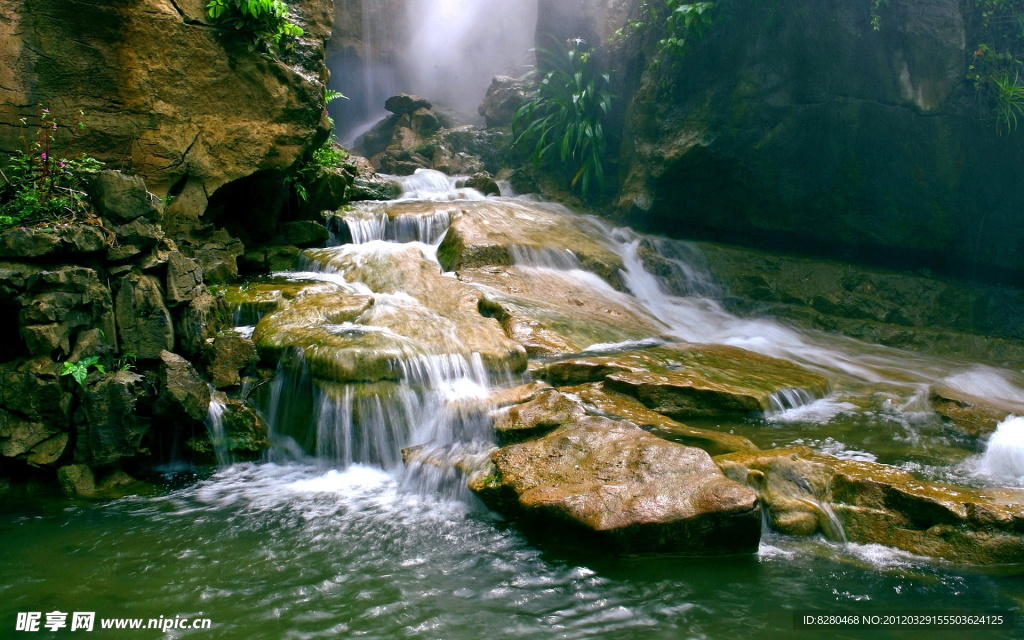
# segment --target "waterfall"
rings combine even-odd
[[[494,75],[501,74],[517,76],[522,74],[526,53],[534,44],[538,0],[520,0],[516,2],[495,2],[491,0],[408,0],[406,19],[410,27],[409,41],[397,55],[410,93],[417,93],[448,106],[473,119],[477,118],[477,109]]]
[[[223,421],[223,415],[226,407],[224,394],[212,392],[208,412],[205,422],[214,450],[218,466],[225,467],[231,463],[231,457],[228,440]]]
[[[1010,417],[998,425],[996,430],[990,437],[986,445],[978,466],[978,474],[1000,482],[1004,482],[1024,487],[1024,417]]]

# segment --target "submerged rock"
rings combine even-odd
[[[566,424],[543,438],[499,449],[491,456],[497,472],[487,477],[480,472],[471,479],[471,487],[489,504],[501,510],[519,512],[550,530],[561,525],[564,533],[574,537],[582,530],[595,535],[601,541],[627,551],[667,551],[699,555],[746,553],[756,551],[760,537],[760,511],[755,493],[745,486],[725,478],[705,451],[665,441],[647,433],[628,422],[595,417],[586,417]]]
[[[820,531],[833,538],[844,538],[854,542],[884,544],[922,555],[938,557],[957,562],[980,564],[1021,563],[1024,559],[1024,490],[1006,489],[970,489],[922,481],[893,467],[871,462],[844,460],[816,453],[805,446],[767,451],[734,453],[714,459],[728,477],[756,486],[774,528],[786,533],[807,536]]]
[[[557,386],[562,386],[603,381],[605,389],[635,397],[650,409],[674,419],[692,418],[766,411],[773,408],[773,395],[786,390],[800,389],[819,397],[828,389],[829,383],[824,377],[792,363],[730,346],[679,344],[605,356],[581,357],[554,362],[539,368],[537,375]]]

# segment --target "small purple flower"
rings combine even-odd
[[[45,109],[42,109],[42,113],[47,114],[51,113],[49,112],[51,111],[47,108],[43,108]]]
[[[41,159],[46,160],[48,157],[47,152],[46,154],[45,152],[40,155]]]
[[[58,128],[58,127],[57,123],[54,123],[52,127],[53,130],[57,130]]]
[[[66,167],[66,163],[64,162],[60,162],[59,165],[60,168],[64,168]]]

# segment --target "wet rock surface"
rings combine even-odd
[[[1020,563],[1024,557],[1024,489],[970,489],[922,481],[893,467],[876,463],[841,459],[817,453],[805,446],[760,452],[739,452],[714,459],[731,479],[753,485],[770,516],[771,525],[782,532],[797,535],[810,535],[820,531],[830,538],[892,546],[917,554],[944,558],[956,562],[979,564]]]
[[[674,419],[733,414],[739,415],[773,409],[772,398],[782,391],[800,389],[817,396],[822,396],[830,384],[825,378],[790,362],[723,345],[673,345],[640,351],[624,352],[611,356],[597,356],[568,359],[547,364],[536,371],[537,375],[557,386],[564,386],[603,381],[605,389],[634,397],[650,409]]]
[[[485,501],[501,509],[517,511],[546,528],[569,525],[562,531],[571,536],[574,528],[589,533],[619,549],[630,551],[666,551],[702,555],[746,553],[756,550],[760,537],[760,512],[756,495],[746,486],[725,478],[704,451],[665,441],[647,433],[628,422],[586,417],[567,423],[542,438],[497,450],[491,457],[497,472],[490,476],[476,475],[470,485]]]

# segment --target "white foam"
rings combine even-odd
[[[832,398],[823,398],[805,405],[793,407],[780,412],[771,414],[766,416],[766,421],[773,424],[811,423],[816,424],[825,424],[832,421],[836,417],[842,414],[854,413],[858,410],[857,406],[847,402],[842,402]]]
[[[996,430],[988,440],[985,451],[980,460],[976,472],[993,480],[1017,485],[1024,486],[1024,417],[1011,417],[998,425]]]

